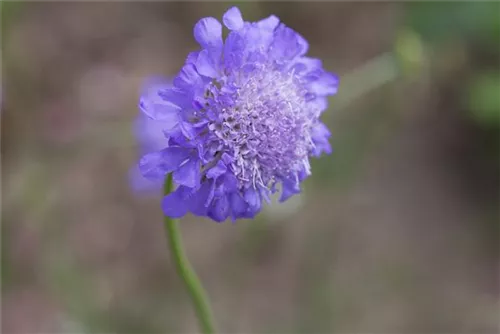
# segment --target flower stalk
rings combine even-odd
[[[200,328],[202,333],[207,334],[215,333],[215,330],[212,312],[206,293],[188,259],[183,246],[179,225],[179,221],[164,215],[164,223],[165,231],[171,256],[178,274],[183,281],[190,296],[198,319]],[[170,174],[165,177],[164,191],[164,195],[168,195],[174,190],[173,187],[172,175]]]

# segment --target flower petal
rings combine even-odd
[[[298,193],[300,193],[300,190],[299,183],[297,175],[296,175],[283,180],[282,181],[282,192],[281,196],[279,200],[280,202],[284,202],[285,201],[292,196]]]
[[[319,112],[320,114],[326,110],[327,110],[328,106],[328,100],[326,97],[322,96],[319,96],[307,103],[313,108]]]
[[[214,179],[218,177],[227,171],[227,167],[226,166],[223,162],[222,160],[219,160],[214,167],[210,168],[206,174],[207,178],[212,178]]]
[[[189,211],[195,215],[200,216],[206,216],[207,214],[208,207],[209,206],[205,205],[210,195],[213,183],[214,182],[203,182],[201,186],[193,195],[190,199],[189,204]]]
[[[295,73],[309,72],[315,70],[322,68],[322,61],[319,59],[308,57],[301,57],[297,59],[292,67],[295,71]]]
[[[205,206],[208,208],[211,205],[215,195],[215,188],[216,184],[215,181],[211,181],[213,182],[207,182],[211,185],[210,186],[207,198],[205,202]]]
[[[128,175],[130,184],[133,190],[139,193],[143,193],[148,194],[150,193],[159,194],[163,184],[163,180],[158,179],[153,181],[154,180],[147,179],[142,175],[138,167],[138,165],[134,165],[129,171]]]
[[[177,114],[180,110],[180,107],[172,103],[163,97],[164,92],[170,89],[173,85],[164,83],[159,83],[151,79],[145,86],[139,100],[139,108],[143,113],[152,119],[156,120],[160,120],[168,122],[174,120]]]
[[[238,180],[234,175],[230,173],[226,173],[224,176],[223,181],[224,192],[232,192],[237,191],[238,187]]]
[[[164,178],[167,173],[171,172],[179,167],[183,161],[187,159],[190,153],[189,150],[178,147],[170,147],[160,151],[154,152],[144,155],[139,162],[139,168],[143,176],[149,179],[153,179]]]
[[[196,64],[196,68],[199,74],[203,75],[204,76],[212,78],[216,78],[218,75],[218,67],[216,63],[215,64],[214,56],[209,50],[205,49],[200,52],[197,59]]]
[[[257,190],[253,188],[248,188],[244,193],[244,198],[246,202],[248,205],[248,209],[250,214],[254,214],[261,210],[261,205],[262,205],[260,196]]]
[[[274,30],[278,25],[280,21],[278,17],[274,15],[272,15],[268,17],[257,22],[258,27],[262,29],[270,30]]]
[[[239,218],[246,218],[246,213],[248,209],[248,205],[243,198],[239,193],[240,192],[234,192],[229,195],[229,199],[231,207],[231,212],[232,220],[234,221]]]
[[[160,92],[159,93],[162,99],[169,102],[174,105],[178,106],[180,109],[189,108],[191,103],[191,99],[189,95],[185,90],[179,88],[173,87],[172,88],[164,90]]]
[[[270,56],[277,60],[290,60],[297,56],[302,56],[307,52],[308,48],[308,44],[306,40],[299,34],[292,29],[285,26],[286,25],[281,24],[274,32],[274,39],[269,48],[269,52]]]
[[[238,32],[232,31],[234,32],[230,32],[225,41],[224,46],[224,63],[226,68],[237,68],[241,66],[243,62],[244,53],[245,49],[248,45],[242,35]]]
[[[187,187],[194,188],[198,186],[200,181],[200,161],[195,158],[191,158],[178,169],[173,172],[173,180],[178,184],[183,185]]]
[[[175,86],[181,88],[185,89],[189,89],[194,85],[195,85],[202,80],[200,78],[195,66],[191,63],[187,63],[189,64],[184,65],[178,76],[175,78],[173,82]]]
[[[227,196],[223,195],[224,196],[217,197],[214,201],[209,209],[208,213],[209,217],[218,222],[222,222],[226,220],[228,217],[230,213],[230,209],[229,202]]]
[[[180,110],[178,106],[168,103],[161,104],[157,103],[150,103],[150,101],[145,100],[141,99],[139,107],[140,107],[141,111],[149,117],[154,120],[159,120],[164,121],[174,126],[175,126],[178,114]]]
[[[146,178],[154,180],[155,179],[162,179],[167,173],[171,171],[163,166],[162,155],[161,151],[153,152],[145,155],[140,159],[139,164],[139,169],[142,175]]]
[[[160,121],[156,121],[152,119],[143,113],[139,113],[133,123],[133,132],[141,146],[141,152],[144,154],[149,153],[153,151],[158,151],[167,146],[168,141],[164,133],[164,129],[169,129],[173,124],[169,122]]]
[[[332,95],[337,93],[339,82],[339,77],[332,73],[321,70],[316,70],[311,73],[304,78],[310,82],[306,86],[309,92],[316,94],[320,96]]]
[[[194,28],[194,36],[197,42],[204,48],[209,48],[218,47],[222,46],[222,26],[220,22],[216,19],[212,17],[208,17],[202,19],[197,22]]]
[[[199,51],[194,51],[189,53],[186,59],[186,64],[193,64],[195,63],[199,53]]]
[[[181,186],[173,192],[165,196],[162,201],[161,206],[162,204],[162,209],[165,215],[172,218],[179,218],[185,215],[188,211],[188,201],[185,200],[186,193],[190,190],[182,186]]]
[[[312,128],[311,136],[315,146],[313,150],[312,155],[317,157],[321,155],[322,152],[329,154],[332,152],[330,144],[328,140],[331,134],[327,127],[323,123],[319,123]]]
[[[233,7],[226,11],[226,12],[223,16],[223,22],[226,27],[231,30],[236,30],[240,29],[244,26],[244,22],[240,11],[237,7]]]

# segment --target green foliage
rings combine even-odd
[[[2,41],[3,41],[6,34],[6,31],[10,24],[16,17],[22,7],[23,3],[19,1],[20,2],[14,1],[0,1],[0,17]]]
[[[410,29],[401,29],[398,33],[395,43],[395,54],[401,68],[402,73],[411,76],[417,75],[419,74],[426,57],[424,44],[421,39],[421,35]]]
[[[497,44],[500,37],[500,2],[480,2],[470,1],[468,2],[417,2],[408,4],[407,18],[406,19],[407,25],[419,33],[428,42],[437,44],[447,40],[462,36],[473,39],[479,42]]]
[[[500,123],[500,98],[499,94],[500,90],[500,74],[497,72],[478,73],[470,84],[468,89],[467,102],[468,106],[473,118],[479,123],[484,126],[491,126],[498,127]]]

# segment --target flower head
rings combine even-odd
[[[171,84],[155,82],[147,87],[140,100],[139,108],[150,119],[140,133],[157,132],[159,126],[163,131],[164,147],[147,153],[140,159],[139,168],[145,178],[160,182],[171,172],[178,189],[163,198],[162,205],[165,215],[179,218],[189,212],[201,216],[207,216],[218,222],[228,219],[253,218],[261,209],[263,200],[269,201],[269,195],[281,189],[280,202],[300,192],[300,183],[311,174],[309,157],[332,152],[328,140],[330,133],[319,117],[327,107],[327,96],[337,93],[338,77],[325,71],[320,60],[305,56],[309,45],[303,37],[280,22],[275,15],[256,22],[244,22],[238,8],[232,7],[224,14],[222,22],[230,30],[224,42],[222,35],[222,25],[217,19],[210,17],[201,19],[194,27],[194,36],[202,49],[189,54],[183,67]]]

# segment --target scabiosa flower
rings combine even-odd
[[[145,178],[160,182],[171,172],[177,189],[163,198],[162,207],[165,215],[177,218],[189,213],[200,216],[207,216],[220,223],[229,218],[253,218],[261,209],[263,200],[270,201],[270,194],[281,189],[280,202],[300,192],[300,183],[311,174],[309,157],[332,152],[328,140],[330,132],[318,118],[327,107],[327,96],[337,93],[338,77],[324,70],[319,59],[305,57],[309,45],[301,35],[283,24],[273,15],[257,22],[244,22],[238,8],[232,7],[224,14],[222,22],[230,30],[224,42],[222,35],[222,25],[217,19],[210,17],[201,19],[194,27],[194,36],[202,49],[189,54],[183,67],[171,84],[154,82],[141,96],[139,106],[142,112],[161,127],[165,141],[164,147],[147,153],[140,159],[139,168]],[[142,131],[148,132],[149,127],[143,127]]]
[[[133,132],[139,144],[141,155],[145,155],[165,148],[168,144],[168,139],[165,135],[163,129],[169,125],[168,119],[165,121],[159,120],[141,112],[138,114],[133,123]],[[129,172],[129,179],[131,187],[135,192],[147,193],[162,189],[163,184],[163,180],[156,178],[144,178],[138,165],[134,165]],[[148,79],[145,84],[142,94],[144,99],[148,99],[147,94],[158,92],[158,91],[172,88],[171,80],[161,77],[156,77]],[[150,103],[155,100],[150,99]]]

